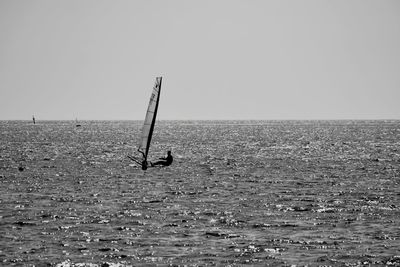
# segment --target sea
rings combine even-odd
[[[172,166],[148,168],[145,172],[127,156],[136,156],[142,121],[81,121],[78,128],[73,121],[37,121],[35,125],[30,121],[0,121],[0,266],[7,266],[216,266],[400,266],[400,120],[353,121],[157,121],[148,158],[154,162],[171,150],[174,160]]]

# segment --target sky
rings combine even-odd
[[[156,76],[163,76],[158,120],[249,120],[380,119],[400,119],[400,1],[380,0],[188,0],[0,0],[0,120],[30,120],[33,115],[40,120],[143,120]]]

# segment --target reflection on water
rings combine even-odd
[[[165,155],[166,150],[173,149],[174,165],[164,168],[151,168],[144,172],[125,156],[135,151],[141,123],[124,121],[82,122],[82,127],[76,128],[74,123],[56,121],[33,124],[12,121],[0,123],[0,225],[0,261],[2,265],[111,266],[136,265],[263,265],[280,266],[310,264],[336,266],[400,265],[400,224],[398,220],[400,213],[400,121],[230,121],[226,122],[204,121],[162,121],[157,124],[150,154],[154,159]]]

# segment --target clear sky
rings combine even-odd
[[[156,75],[164,77],[158,119],[400,119],[400,1],[378,0],[292,0],[167,0],[108,0],[0,0],[0,120],[13,119],[30,119],[33,114],[39,119],[85,120],[92,119],[105,120],[114,119],[143,120]]]

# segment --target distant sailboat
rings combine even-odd
[[[32,116],[33,124],[37,123],[36,122],[34,115]]]
[[[142,169],[145,170],[147,169],[147,160],[155,123],[157,114],[160,96],[161,89],[162,77],[157,77],[152,92],[147,110],[145,119],[140,138],[138,149],[137,151],[142,154],[142,159],[140,160],[136,158],[129,156],[128,157],[137,163],[142,165]]]
[[[75,121],[76,127],[81,127],[81,124],[79,123],[77,117]]]

